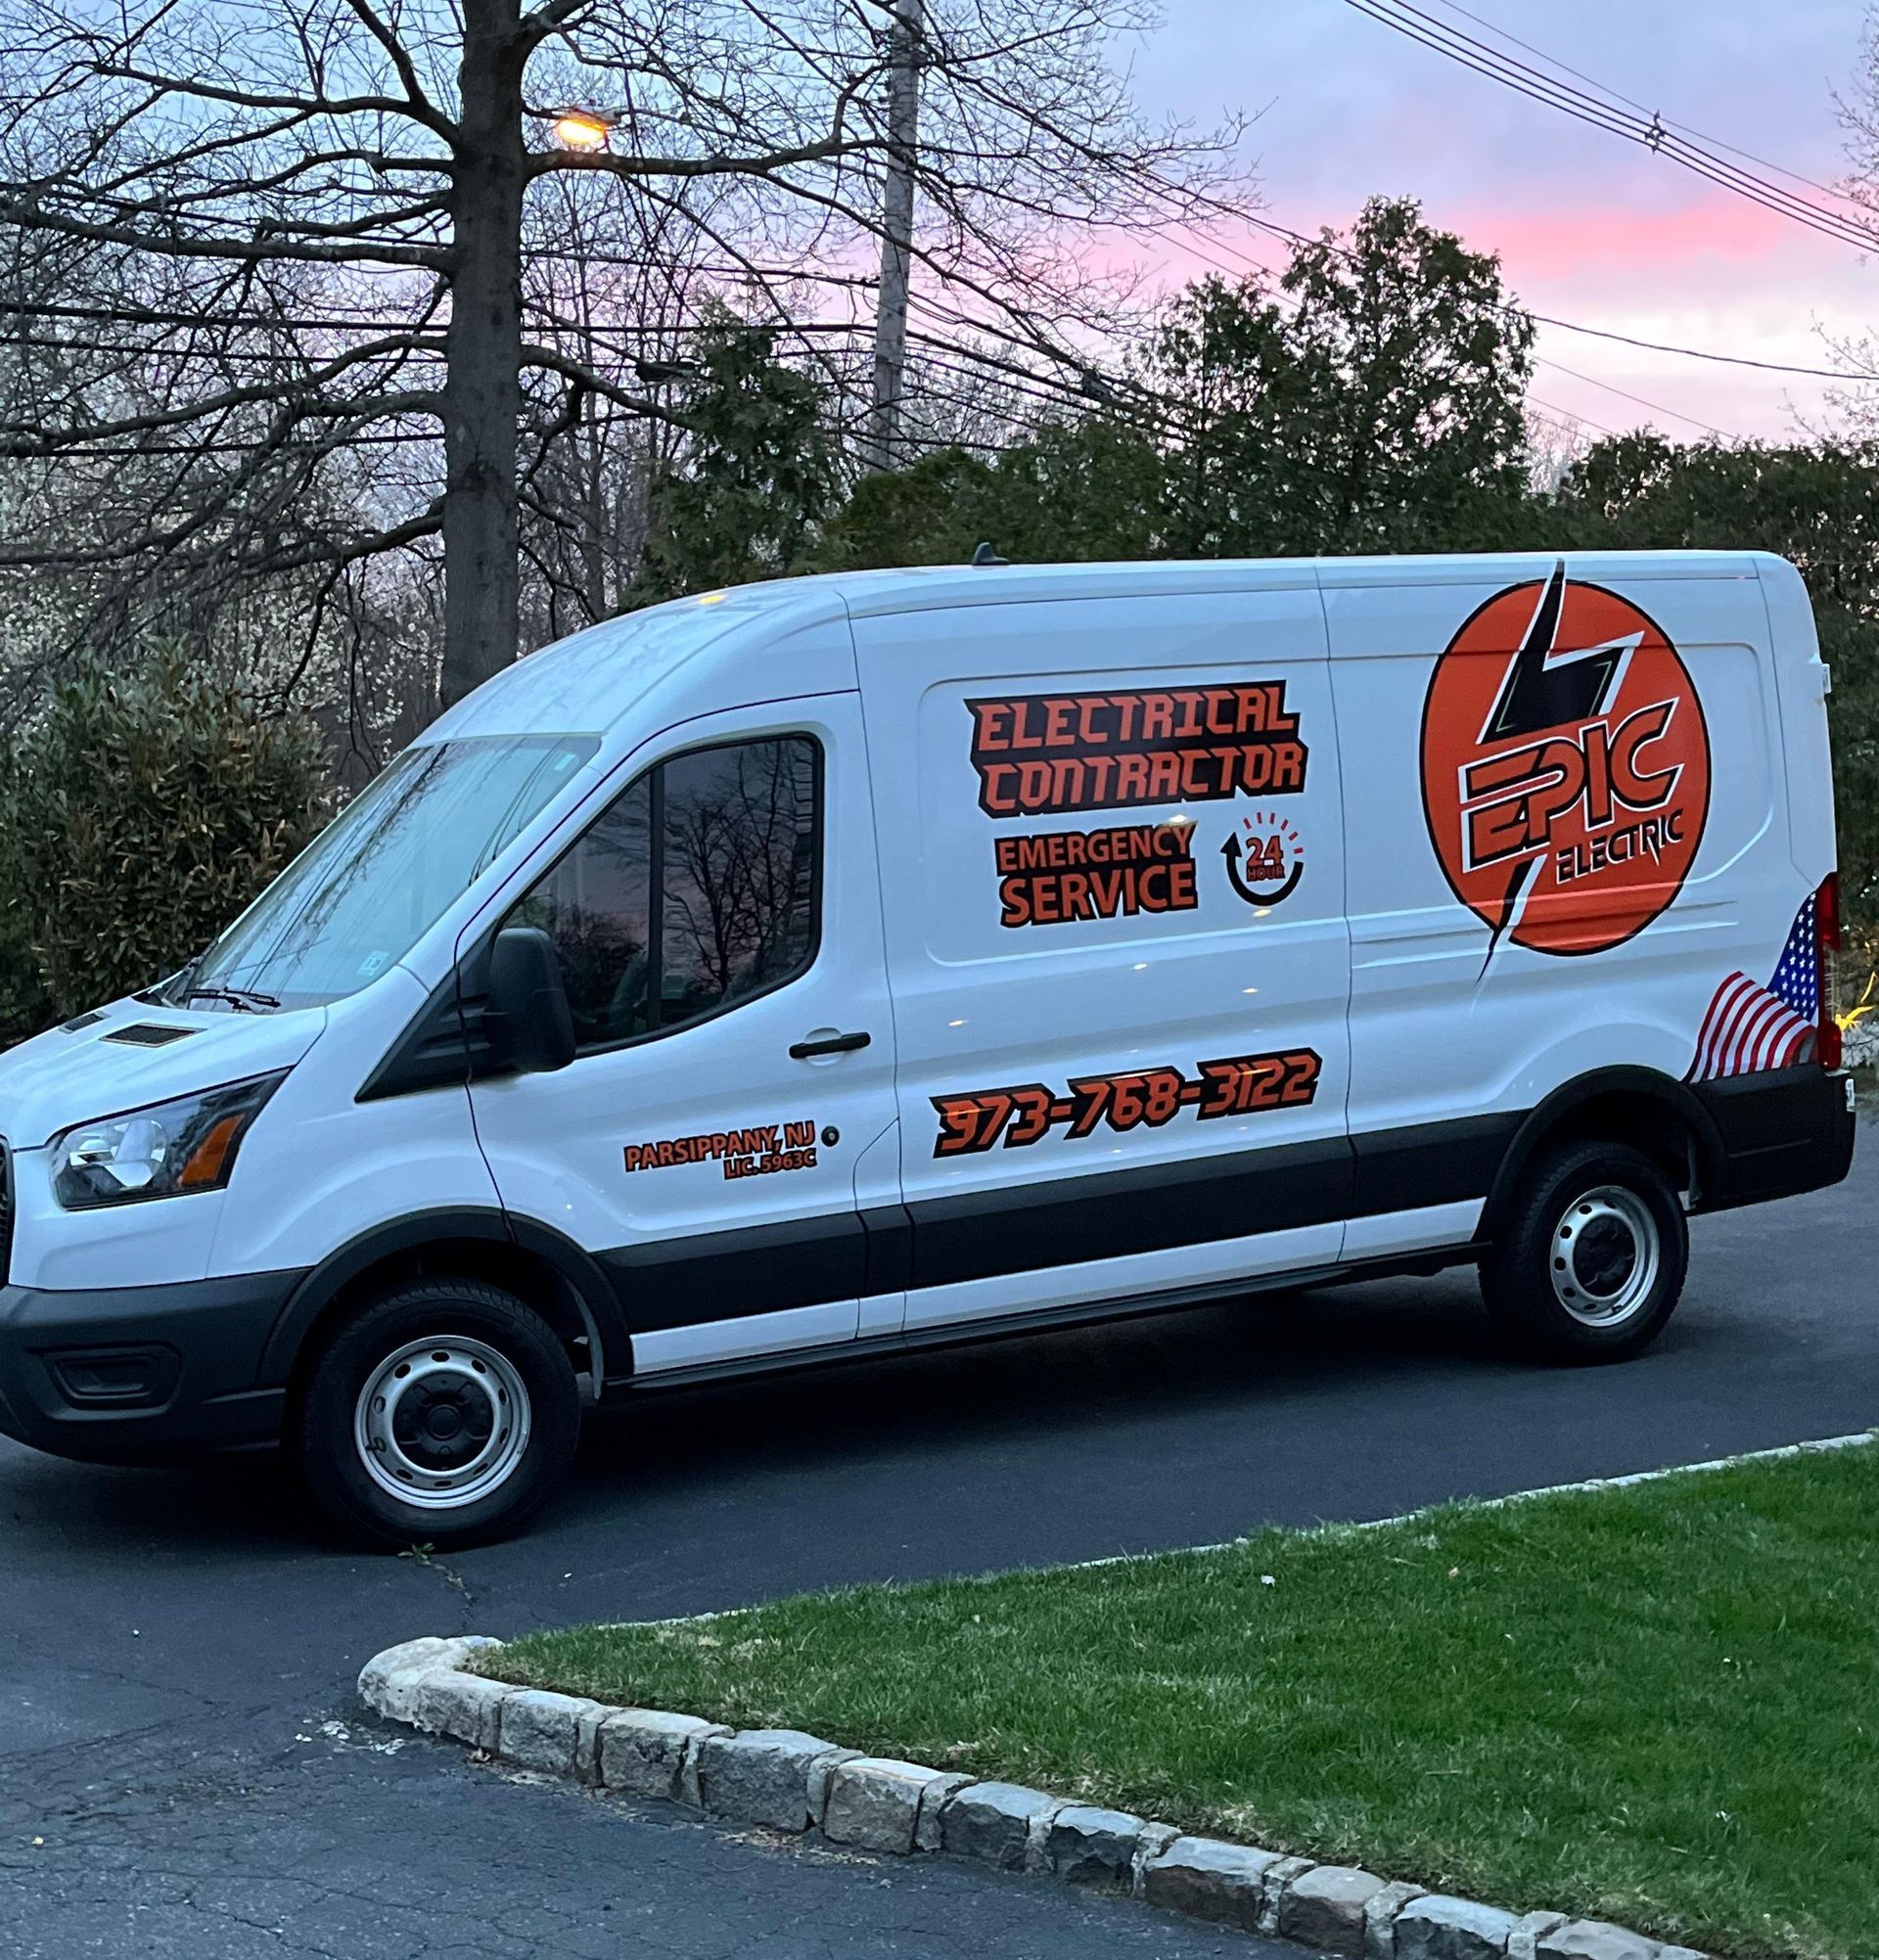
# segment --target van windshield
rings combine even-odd
[[[319,1006],[358,991],[397,961],[599,748],[597,736],[473,737],[406,751],[382,773],[223,935],[163,990],[172,1005],[225,1003],[231,1010]]]

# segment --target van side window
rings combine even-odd
[[[682,1027],[781,983],[805,968],[814,954],[818,912],[820,819],[819,749],[807,737],[785,737],[698,751],[658,766],[631,784],[516,908],[512,921],[543,928],[557,943],[580,1051],[589,1052]]]
[[[580,1050],[616,1045],[650,1031],[652,837],[653,773],[636,780],[522,900],[508,922],[540,927],[555,940]]]

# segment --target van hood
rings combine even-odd
[[[36,1148],[74,1125],[292,1067],[304,1058],[327,1025],[324,1007],[257,1014],[173,1009],[126,999],[34,1037],[0,1056],[0,1132],[16,1150]]]

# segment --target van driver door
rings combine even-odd
[[[894,1199],[894,1040],[887,994],[867,771],[858,697],[840,693],[701,717],[671,732],[504,920],[542,928],[556,944],[576,1026],[577,1059],[562,1071],[479,1081],[472,1092],[478,1134],[507,1210],[575,1241],[613,1279],[633,1335],[635,1372],[663,1372],[855,1339],[870,1281],[861,1204]]]

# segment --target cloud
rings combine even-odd
[[[1418,195],[1430,220],[1501,256],[1508,289],[1534,309],[1651,339],[1811,366],[1832,365],[1825,336],[1856,338],[1873,316],[1873,266],[1853,250],[1702,181],[1662,159],[1472,73],[1330,0],[1176,0],[1138,72],[1156,107],[1205,119],[1218,104],[1265,110],[1252,134],[1271,216],[1301,232],[1349,223],[1368,194]],[[1553,0],[1467,0],[1477,12],[1643,103],[1830,183],[1845,166],[1832,89],[1851,82],[1858,61],[1862,0],[1784,0],[1772,44],[1765,0],[1719,0],[1657,11],[1628,0],[1576,0],[1570,14]],[[1541,351],[1599,380],[1741,434],[1778,435],[1820,414],[1826,384],[1649,354],[1547,329]],[[1553,371],[1535,391],[1595,422],[1628,428],[1649,413],[1617,394]],[[1162,275],[1175,284],[1208,269],[1200,257],[1171,241]],[[1226,243],[1270,262],[1284,248],[1257,232]],[[1660,414],[1660,426],[1687,434],[1695,431]]]
[[[1720,191],[1672,206],[1641,208],[1600,199],[1596,204],[1546,208],[1483,206],[1446,213],[1445,221],[1469,240],[1490,246],[1529,279],[1607,282],[1643,273],[1652,280],[1688,275],[1691,271],[1761,269],[1781,257],[1794,239],[1791,222],[1746,200]]]

